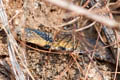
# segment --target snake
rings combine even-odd
[[[51,33],[49,33],[38,30],[30,28],[26,28],[24,29],[25,35],[25,41],[30,43],[35,44],[39,46],[44,48],[49,49],[49,48],[53,50],[60,50],[69,51],[73,51],[75,46],[78,44],[73,44],[72,37],[72,35],[68,34],[66,34],[60,38],[58,38],[58,37],[54,39],[54,38]],[[21,36],[22,36],[20,32],[19,34]],[[21,41],[22,39],[24,37],[21,37]]]
[[[83,43],[87,42],[91,45],[95,45],[96,44],[96,40],[92,39],[88,39],[80,41],[80,44],[77,40],[75,41],[73,40],[73,36],[70,34],[58,34],[58,35],[55,39],[52,33],[46,32],[40,30],[29,28],[24,28],[24,34],[25,34],[24,38],[25,36],[24,41],[25,41],[29,43],[31,43],[37,45],[46,49],[49,49],[59,51],[59,50],[66,51],[66,52],[69,51],[78,51],[76,52],[81,54],[82,52],[82,54],[87,53],[85,50],[85,48],[89,50],[89,51],[94,49],[92,46],[92,48],[89,46],[85,46],[88,45]],[[115,63],[114,59],[113,58],[110,54],[110,51],[108,49],[102,48],[105,46],[99,41],[98,40],[98,45],[100,45],[96,48],[100,48],[99,47],[102,49],[98,49],[95,51],[94,52],[95,59],[96,57],[97,59],[111,63]],[[23,39],[23,37],[21,32],[17,32],[18,35],[19,33],[19,36],[22,36],[20,37],[22,41]]]

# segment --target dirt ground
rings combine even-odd
[[[61,52],[57,52],[61,54],[53,53],[47,53],[43,50],[37,46],[33,44],[27,44],[23,43],[26,45],[31,47],[22,47],[26,49],[26,54],[27,66],[28,68],[35,80],[86,80],[113,80],[114,76],[115,64],[112,63],[108,61],[97,59],[91,59],[91,55],[80,55],[68,54],[64,54]],[[10,28],[13,33],[17,29],[22,29],[27,27],[40,30],[54,34],[59,35],[59,31],[61,34],[63,29],[64,31],[67,27],[67,30],[78,29],[83,27],[91,23],[92,21],[86,17],[80,16],[80,18],[76,21],[71,24],[70,24],[63,26],[62,25],[78,17],[76,14],[68,10],[58,7],[43,0],[4,0],[4,5],[8,18],[10,26]],[[9,57],[8,50],[7,37],[4,31],[1,26],[0,35],[0,80],[14,80],[15,78],[14,74],[12,70],[11,63]],[[80,43],[78,44],[84,43],[84,47],[82,44],[82,48],[79,44],[80,49],[87,50],[85,49],[88,44],[84,42],[88,42],[90,41],[85,38],[92,40],[90,39],[97,39],[98,35],[95,26],[97,26],[100,24],[98,22],[94,27],[81,32],[70,34],[74,35],[78,35],[74,37],[79,37],[79,42]],[[76,5],[81,6],[81,4],[84,4],[86,0],[82,2],[83,1],[77,0],[68,0]],[[105,51],[109,54],[112,52],[107,48],[109,50],[104,49],[98,51],[98,55],[103,55]],[[32,78],[25,72],[23,73],[26,75],[26,79],[32,80]],[[100,48],[99,45],[102,45],[99,42],[97,48]],[[95,45],[96,41],[90,44]],[[21,46],[24,46],[19,43],[21,42],[17,43]],[[59,25],[60,26],[60,30],[58,30]],[[115,80],[119,80],[119,76],[118,74],[118,79]],[[18,62],[21,64],[19,60],[18,58]],[[20,68],[23,68],[22,64]],[[86,48],[89,50],[89,47]],[[90,7],[89,5],[87,8]]]

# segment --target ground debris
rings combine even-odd
[[[113,76],[112,72],[114,72],[115,66],[115,59],[113,58],[112,51],[109,46],[110,46],[110,42],[108,45],[107,39],[103,39],[103,35],[105,36],[104,32],[103,31],[103,24],[97,22],[87,18],[81,15],[80,16],[70,11],[51,4],[43,0],[5,0],[4,3],[8,18],[11,21],[9,22],[11,30],[14,36],[17,36],[16,40],[17,40],[20,46],[26,50],[26,54],[25,55],[27,63],[27,67],[30,72],[34,78],[36,80],[59,80],[57,79],[64,80],[113,80]],[[109,13],[109,11],[104,12],[104,8],[106,9],[107,4],[105,3],[111,4],[111,2],[103,0],[102,1],[88,0],[73,0],[69,0],[69,1],[78,6],[82,6],[87,9],[100,14],[97,15],[105,15]],[[7,47],[8,46],[7,41],[7,36],[6,36],[4,31],[0,30],[0,61],[5,61],[2,59],[8,58],[9,66],[11,65],[9,61],[9,57]],[[13,74],[9,78],[9,72],[5,69],[3,64],[0,64],[0,80],[13,80]],[[24,71],[23,66],[20,61],[19,57],[18,56],[20,55],[16,55],[17,58],[19,63],[23,70]],[[29,30],[34,31],[37,36],[31,34],[34,32],[28,33],[27,33],[25,29]],[[26,79],[31,78],[30,76],[26,76]],[[26,75],[30,75],[25,72],[23,73]],[[76,54],[80,52],[82,52],[82,54]],[[18,32],[22,30],[22,33]],[[11,73],[14,73],[13,72],[11,69]],[[115,16],[117,15],[114,12]],[[116,10],[118,9],[114,9],[112,10]],[[25,35],[23,34],[27,34],[27,36]],[[29,36],[29,40],[28,42],[28,38]],[[66,52],[69,51],[69,53]],[[18,12],[19,14],[16,13]],[[98,27],[100,28],[95,28]]]

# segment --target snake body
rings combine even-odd
[[[39,46],[47,49],[56,50],[72,51],[74,51],[74,50],[78,52],[79,53],[86,53],[85,48],[89,50],[90,51],[94,49],[94,47],[87,46],[87,45],[83,43],[87,42],[91,43],[89,44],[94,46],[96,44],[93,44],[93,42],[96,43],[96,40],[92,39],[90,39],[82,41],[79,44],[76,40],[76,42],[73,41],[72,36],[73,35],[67,34],[61,34],[63,35],[57,34],[60,35],[56,38],[58,39],[54,39],[54,38],[51,33],[49,33],[42,31],[34,29],[29,28],[25,28],[24,30],[25,34],[24,32],[25,36],[25,41],[30,43],[35,44]],[[99,44],[98,48],[101,48],[94,51],[95,58],[96,57],[98,59],[106,61],[111,63],[115,63],[115,62],[110,54],[109,50],[101,47],[105,47],[104,46],[99,40],[98,42],[98,46]],[[22,41],[22,36],[21,39]]]
[[[54,40],[52,34],[38,30],[29,28],[25,28],[25,32],[24,30],[25,34],[25,41],[38,45],[45,48],[50,48],[54,50],[63,50],[72,51],[74,48],[73,41],[72,43],[71,36],[69,35],[65,35],[67,36],[63,35],[65,36],[61,39],[60,38],[56,40]]]

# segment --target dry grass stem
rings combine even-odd
[[[75,30],[76,32],[81,31],[82,31],[89,28],[93,26],[96,22],[95,21],[90,24],[86,26],[79,29]]]
[[[89,18],[104,24],[108,26],[110,28],[119,28],[119,26],[120,24],[114,20],[104,16],[98,15],[92,12],[93,11],[88,11],[87,9],[73,5],[73,4],[60,0],[45,0],[47,1],[61,7],[67,9],[76,13],[80,15],[82,15]]]
[[[25,54],[24,50],[20,47],[19,46],[11,33],[9,26],[9,24],[6,13],[4,9],[4,6],[2,0],[0,2],[1,9],[0,14],[0,18],[1,20],[3,25],[3,29],[4,29],[7,35],[8,41],[8,51],[10,58],[10,62],[11,60],[12,67],[16,80],[26,80],[25,77],[25,73],[24,75],[23,70],[20,66],[16,58],[16,53],[20,59],[22,64],[25,68],[26,69],[27,69],[26,65],[27,66]],[[22,54],[22,57],[19,55]]]

